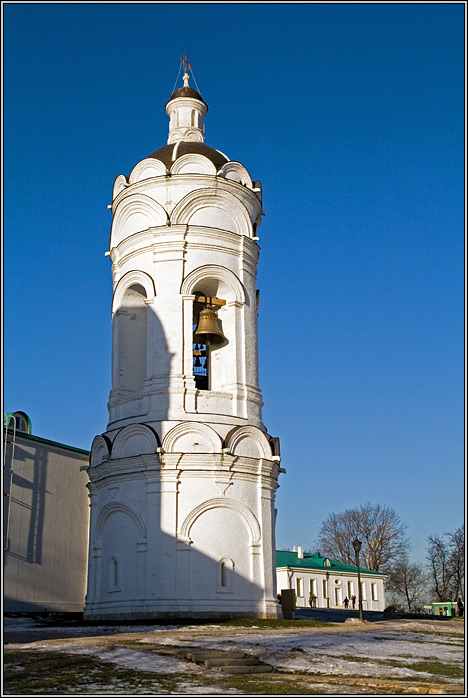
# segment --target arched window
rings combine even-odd
[[[146,377],[147,365],[147,321],[146,290],[139,284],[135,284],[126,290],[119,308],[114,315],[114,352],[116,352],[116,359],[113,363],[116,371],[114,378],[114,388],[130,392],[141,392]]]
[[[225,341],[225,339],[218,320],[216,303],[220,301],[204,293],[196,294],[196,299],[193,305],[193,330],[194,334],[193,355],[193,373],[195,380],[196,387],[200,390],[212,390],[212,384],[210,372],[211,362],[211,350],[216,348]]]
[[[109,583],[108,587],[109,592],[116,591],[120,591],[120,569],[119,560],[115,557],[111,557],[109,565]]]
[[[223,593],[231,593],[232,591],[233,577],[234,563],[230,558],[225,558],[220,560],[218,570],[217,591]]]
[[[197,126],[196,119],[196,112],[197,111],[193,110],[191,112],[191,126],[193,127]]]
[[[27,434],[31,434],[31,424],[28,416],[23,412],[18,411],[13,413],[14,414],[7,415],[8,419],[8,428],[13,431],[14,429],[18,432],[22,432]]]
[[[28,424],[26,419],[24,415],[18,413],[15,415],[16,421],[16,425],[17,431],[19,431],[28,433]]]

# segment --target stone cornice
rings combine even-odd
[[[256,273],[259,251],[258,245],[251,238],[218,228],[210,228],[206,226],[195,226],[183,224],[175,226],[158,226],[149,228],[133,234],[119,242],[110,252],[111,259],[114,265],[122,264],[124,260],[136,255],[143,255],[151,251],[156,255],[159,249],[166,249],[183,251],[191,249],[203,249],[232,254],[236,256],[242,253],[244,262],[249,268],[250,273]]]
[[[262,211],[262,206],[256,194],[249,188],[232,180],[226,179],[218,175],[211,175],[199,173],[186,174],[169,174],[161,175],[143,180],[127,185],[115,198],[112,203],[112,213],[114,214],[121,201],[131,194],[138,193],[145,193],[156,186],[162,189],[169,187],[185,186],[196,184],[192,190],[208,188],[215,188],[232,193],[242,202],[247,201],[249,205],[258,210],[259,216]]]

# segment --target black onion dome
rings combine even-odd
[[[170,144],[164,146],[158,149],[148,156],[161,161],[166,167],[170,168],[174,161],[173,153],[177,146],[176,155],[176,159],[183,155],[190,154],[199,154],[204,156],[212,162],[217,170],[221,169],[229,160],[223,153],[207,145],[203,142],[191,141],[179,141],[178,143]],[[191,89],[189,88],[180,88],[183,89]]]
[[[177,98],[182,98],[184,97],[189,98],[196,99],[204,104],[208,110],[208,105],[206,104],[198,91],[188,86],[183,86],[174,91],[171,96],[169,102]]]

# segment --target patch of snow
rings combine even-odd
[[[166,674],[187,672],[196,673],[201,671],[197,665],[191,664],[182,659],[164,655],[133,650],[123,647],[116,647],[104,648],[82,643],[54,643],[54,645],[34,643],[34,649],[38,648],[84,656],[90,656],[101,661],[114,663],[122,667],[150,673]],[[28,645],[22,645],[21,649],[27,649]]]
[[[237,650],[256,656],[263,661],[283,670],[328,673],[335,675],[349,675],[358,673],[363,676],[416,677],[428,677],[428,673],[414,670],[410,666],[394,667],[389,664],[385,664],[385,660],[398,660],[405,666],[421,660],[435,658],[439,661],[450,663],[459,663],[462,667],[463,657],[463,648],[454,644],[442,644],[437,635],[408,632],[403,635],[395,631],[381,632],[379,633],[329,633],[325,632],[277,634],[246,633],[207,639],[200,637],[190,638],[190,645],[203,649],[212,649],[223,650],[229,642],[229,650]],[[175,644],[174,639],[144,638],[145,642],[157,641],[164,644]],[[384,663],[372,663],[373,657]],[[177,642],[179,646],[187,643]]]

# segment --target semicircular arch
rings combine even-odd
[[[151,276],[144,271],[136,270],[129,271],[120,278],[115,288],[112,303],[112,313],[114,313],[120,306],[126,291],[133,286],[138,285],[144,288],[146,295],[146,300],[150,301],[154,300],[156,293],[155,285]]]
[[[114,440],[112,447],[112,458],[122,458],[156,453],[159,443],[159,438],[154,430],[145,424],[131,424],[121,429]]]
[[[183,295],[192,295],[196,287],[205,280],[215,279],[225,284],[231,296],[230,300],[234,300],[240,303],[246,303],[246,296],[244,286],[233,272],[229,269],[225,267],[217,265],[204,265],[193,270],[184,278],[179,292]]]
[[[103,506],[99,514],[94,531],[94,544],[98,545],[102,537],[105,525],[111,516],[117,513],[122,513],[130,517],[135,524],[137,528],[140,539],[146,539],[147,536],[145,523],[139,512],[129,505],[121,502],[109,502]]]
[[[130,183],[132,184],[139,181],[159,176],[164,176],[166,173],[166,166],[159,160],[152,158],[145,158],[145,159],[137,163],[131,172],[129,178]]]
[[[253,229],[248,210],[242,201],[232,193],[220,189],[204,188],[188,193],[174,208],[171,215],[171,221],[173,225],[182,224],[192,224],[210,227],[221,227],[237,234],[249,237],[253,237]],[[217,225],[213,226],[210,218],[222,221]],[[213,211],[218,212],[216,216],[211,215]]]
[[[234,161],[230,161],[225,163],[218,173],[221,176],[229,180],[237,182],[251,189],[254,187],[250,176],[246,168],[241,163]]]
[[[133,193],[123,198],[118,204],[114,216],[111,228],[110,243],[110,248],[115,246],[124,239],[136,233],[152,227],[162,226],[166,225],[169,216],[163,206],[149,196],[139,193]]]
[[[213,163],[206,157],[200,154],[192,153],[180,156],[171,166],[171,174],[201,174],[216,175],[216,169]]]
[[[202,503],[193,509],[186,517],[181,527],[179,535],[184,538],[190,538],[190,532],[196,520],[206,512],[218,508],[223,508],[233,510],[242,518],[248,529],[252,543],[258,542],[261,537],[261,531],[259,523],[254,514],[249,507],[241,505],[235,499],[224,497],[213,498]]]
[[[190,422],[186,421],[179,424],[172,428],[165,436],[162,443],[163,451],[170,453],[176,453],[180,452],[187,453],[220,453],[222,448],[222,442],[221,438],[214,429],[205,424],[196,422]]]
[[[122,190],[126,188],[128,184],[127,178],[123,174],[119,174],[116,178],[114,182],[112,199],[114,200]]]
[[[107,436],[103,435],[97,435],[94,439],[91,447],[90,460],[90,466],[94,467],[102,463],[105,459],[109,457],[111,450],[111,443]]]
[[[252,426],[242,426],[233,430],[228,437],[227,442],[227,447],[230,453],[234,455],[244,456],[258,458],[272,459],[272,450],[267,438],[263,432],[257,428]]]

